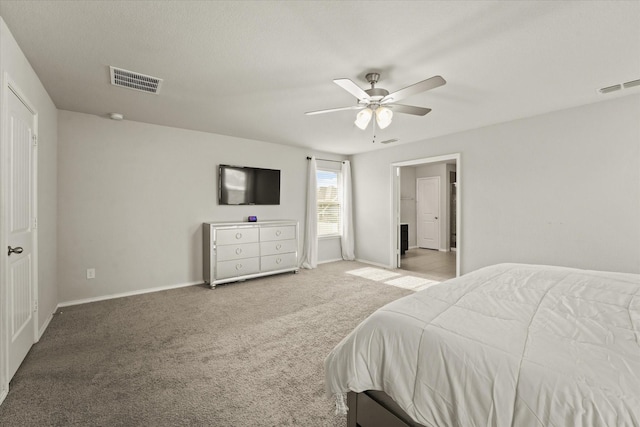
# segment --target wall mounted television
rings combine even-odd
[[[218,203],[221,205],[280,205],[280,183],[281,171],[279,170],[249,167],[224,165],[220,164],[218,172]]]

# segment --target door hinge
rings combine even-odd
[[[38,139],[36,134],[33,134],[32,137],[33,146],[37,146],[38,144]]]
[[[33,220],[33,229],[37,229],[38,227],[38,222],[37,217],[34,217]]]
[[[38,310],[38,300],[34,300],[33,309],[34,312],[37,312]]]

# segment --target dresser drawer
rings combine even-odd
[[[219,245],[217,248],[217,261],[223,261],[232,260],[245,258],[260,257],[260,247],[258,243],[246,243],[248,244],[224,245]]]
[[[261,257],[261,270],[264,271],[277,270],[297,267],[297,258],[296,253],[287,253],[283,254],[264,256]]]
[[[215,242],[218,245],[224,245],[259,242],[259,232],[258,228],[235,228],[233,229],[219,229],[215,231],[216,235]]]
[[[293,252],[297,252],[297,242],[294,238],[293,240],[281,240],[262,242],[260,244],[260,253],[262,256]]]
[[[222,279],[246,275],[258,273],[260,270],[260,258],[256,257],[254,258],[249,258],[227,261],[219,261],[216,265],[216,279]]]
[[[297,238],[296,233],[296,226],[280,226],[282,227],[274,226],[260,228],[260,241],[264,242],[265,241],[288,240],[295,239]]]

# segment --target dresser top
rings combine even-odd
[[[227,222],[221,221],[223,222],[205,222],[204,224],[215,226],[219,226],[223,227],[224,226],[228,227],[241,226],[258,226],[262,225],[266,226],[271,225],[297,224],[298,220],[263,220],[265,221],[250,222],[244,221],[246,222],[235,222],[231,221]]]

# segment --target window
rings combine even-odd
[[[323,170],[317,169],[317,202],[318,224],[318,237],[329,236],[338,236],[342,234],[341,201],[341,175],[339,171]]]

